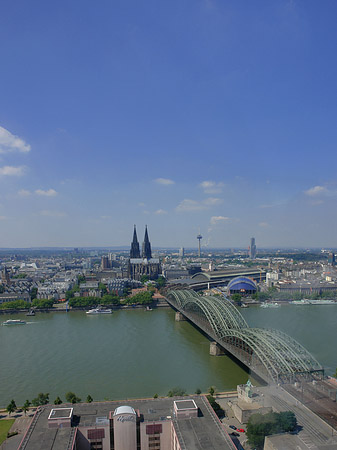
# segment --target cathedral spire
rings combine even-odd
[[[147,226],[147,224],[145,228],[145,232],[144,241],[142,247],[142,257],[147,259],[151,259],[152,257],[151,246],[148,235]]]
[[[133,241],[132,241],[131,245],[130,254],[130,258],[140,258],[140,250],[138,241],[137,236],[136,229],[136,225],[134,225]]]

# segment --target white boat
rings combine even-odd
[[[275,302],[276,303],[264,303],[259,306],[262,308],[277,308],[281,306],[279,304]]]
[[[25,321],[16,319],[17,320],[10,319],[8,320],[4,322],[3,321],[3,325],[22,325],[27,323]]]
[[[310,304],[313,305],[328,305],[335,304],[335,301],[333,300],[309,300]]]
[[[92,315],[99,314],[111,314],[113,310],[100,307],[96,307],[98,308],[92,309],[86,312],[86,314]]]
[[[312,302],[307,299],[303,299],[299,300],[295,300],[290,302],[290,304],[295,305],[310,305],[311,303]]]

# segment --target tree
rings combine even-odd
[[[294,413],[290,411],[285,411],[287,412],[275,413],[271,412],[263,415],[261,414],[253,414],[249,419],[247,426],[247,436],[250,446],[254,447],[258,450],[262,449],[264,445],[265,436],[286,432],[293,431],[297,428],[297,422]]]
[[[210,386],[208,390],[209,393],[212,397],[214,395],[215,391],[215,387],[214,386]]]
[[[67,401],[68,402],[74,404],[82,401],[81,400],[81,399],[76,396],[76,394],[70,391],[66,393],[65,397]]]
[[[337,367],[336,370],[333,376],[335,378],[337,378]]]
[[[147,282],[148,280],[149,282],[149,277],[146,275],[142,275],[140,279],[141,283],[143,283],[143,284]]]
[[[35,406],[39,406],[43,405],[48,404],[49,400],[49,393],[39,393],[37,397],[32,400],[32,405]]]
[[[225,415],[224,411],[218,403],[216,402],[214,397],[212,396],[214,395],[207,395],[207,398],[212,408],[217,415],[218,417],[222,417]]]
[[[158,398],[158,394],[156,394],[158,393],[154,394],[153,398],[155,399]]]
[[[14,399],[11,400],[11,401],[6,408],[6,409],[9,414],[9,415],[15,411],[16,411],[17,408]]]
[[[33,287],[31,290],[30,294],[31,298],[31,300],[34,300],[37,296],[38,289],[37,287]]]
[[[156,280],[158,287],[159,288],[160,288],[164,287],[166,283],[166,279],[162,276],[159,276],[157,280]]]
[[[104,295],[105,294],[107,293],[107,288],[101,281],[98,286],[98,289],[100,289]]]
[[[62,403],[62,401],[60,397],[58,395],[54,401],[54,404],[57,405],[63,404]]]
[[[92,399],[91,395],[88,395],[86,401],[88,403],[94,402],[93,401],[93,397]]]
[[[232,295],[231,298],[235,303],[240,302],[241,300],[241,295],[237,293],[236,293]]]
[[[179,387],[176,387],[174,388],[168,392],[167,396],[169,397],[180,396],[185,396],[186,394],[186,390]]]
[[[26,413],[29,408],[31,404],[32,403],[28,400],[26,400],[22,408],[26,416]]]
[[[202,391],[201,392],[200,388],[197,388],[195,392],[195,394],[200,395]]]

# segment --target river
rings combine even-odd
[[[28,320],[26,325],[0,326],[0,406],[6,406],[13,397],[19,406],[27,399],[31,400],[40,392],[49,392],[51,402],[59,395],[64,401],[66,391],[72,391],[84,400],[89,393],[95,400],[151,397],[155,394],[162,396],[175,387],[180,387],[193,394],[198,387],[204,392],[213,384],[219,390],[235,389],[236,385],[247,381],[248,374],[227,356],[217,357],[209,356],[209,340],[187,322],[175,322],[174,311],[169,308],[161,308],[148,312],[141,309],[114,311],[112,315],[87,316],[83,311],[39,313],[33,318],[18,314],[14,318]],[[337,340],[337,305],[327,306],[286,306],[276,309],[249,308],[241,311],[250,325],[278,328],[286,332],[299,341],[332,373],[337,366],[337,355],[334,347]],[[10,316],[0,316],[0,322],[6,320]]]

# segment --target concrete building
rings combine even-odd
[[[256,248],[255,239],[253,236],[250,241],[249,252],[249,258],[253,260],[256,259],[256,255],[257,251]]]
[[[34,417],[18,449],[33,450],[43,448],[43,450],[63,450],[67,448],[74,450],[187,450],[211,449],[216,450],[236,450],[234,444],[204,396],[192,396],[180,398],[169,398],[134,400],[123,402],[107,402],[84,404],[62,405],[62,408],[47,405],[39,408]]]

